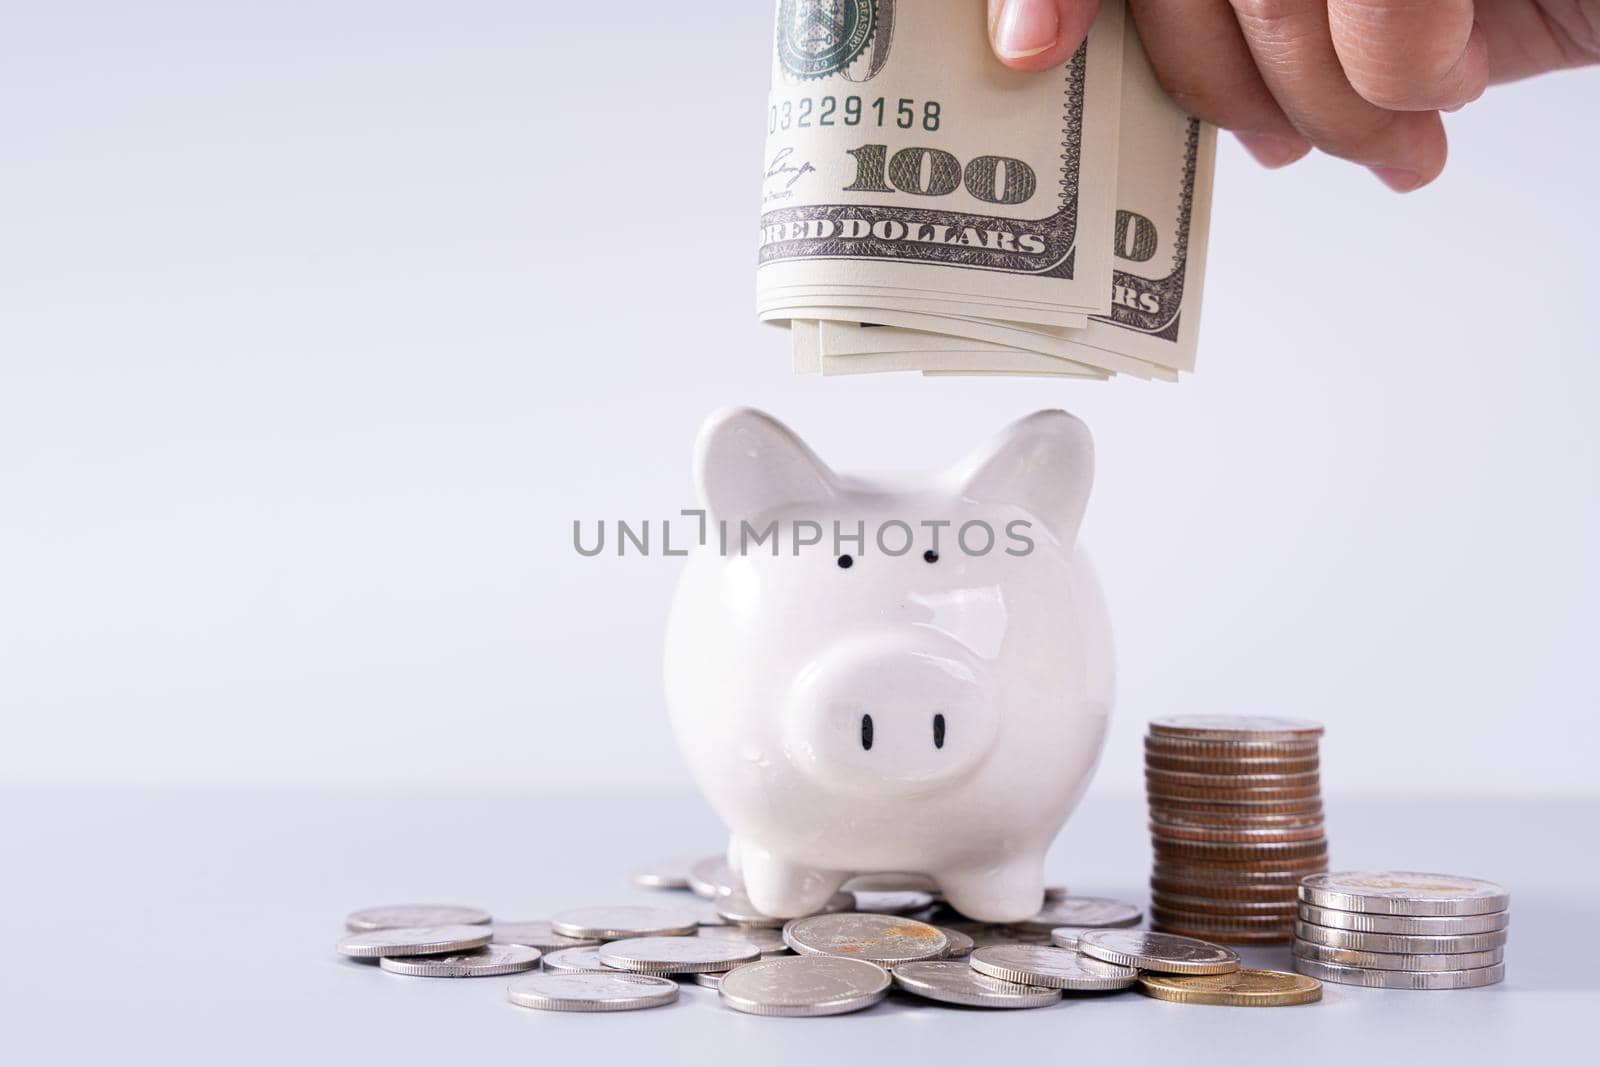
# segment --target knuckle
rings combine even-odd
[[[1263,25],[1276,24],[1293,15],[1304,10],[1304,5],[1290,0],[1230,0],[1236,14],[1240,19]]]
[[[1157,79],[1166,93],[1184,112],[1226,129],[1259,127],[1274,118],[1281,122],[1276,109],[1255,76],[1232,78],[1217,75],[1197,76],[1158,70]]]
[[[1441,76],[1429,77],[1417,69],[1408,70],[1400,69],[1372,70],[1362,65],[1346,71],[1350,84],[1362,98],[1376,107],[1388,110],[1413,110],[1434,106],[1444,97],[1447,88]]]

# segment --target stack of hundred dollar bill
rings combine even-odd
[[[761,319],[791,325],[795,370],[831,374],[903,370],[929,374],[1045,375],[1104,379],[1115,373],[1170,381],[1194,367],[1214,164],[1215,130],[1183,113],[1160,89],[1121,0],[1105,1],[1087,41],[1063,68],[1026,74],[1005,68],[990,52],[982,3],[964,0],[778,0],[762,201],[757,301]]]

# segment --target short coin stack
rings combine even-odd
[[[1145,742],[1146,778],[1153,849],[1151,929],[1228,943],[1283,944],[1291,940],[1296,916],[1296,890],[1302,876],[1328,870],[1328,855],[1320,790],[1318,742],[1324,728],[1315,722],[1255,716],[1184,716],[1152,720]]]
[[[1328,981],[1385,988],[1418,989],[1453,989],[1479,987],[1502,981],[1505,971],[1503,956],[1509,921],[1509,892],[1494,883],[1459,876],[1397,871],[1327,873],[1306,877],[1299,888],[1299,921],[1295,924],[1294,961],[1297,972]]]

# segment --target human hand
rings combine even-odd
[[[1600,61],[1600,0],[1129,0],[1129,9],[1161,85],[1183,110],[1232,132],[1265,167],[1285,167],[1315,148],[1364,165],[1395,191],[1413,191],[1439,176],[1448,150],[1439,111],[1455,110],[1477,98],[1489,84]],[[1001,61],[1018,70],[1041,71],[1065,61],[1080,46],[1099,7],[1099,0],[987,0],[991,43]]]

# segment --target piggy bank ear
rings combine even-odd
[[[977,501],[1014,505],[1036,516],[1061,543],[1070,546],[1076,539],[1092,484],[1094,462],[1092,438],[1084,422],[1064,411],[1047,409],[1021,419],[974,452],[952,472],[961,495]]]
[[[839,490],[833,472],[788,427],[763,412],[747,408],[729,408],[714,413],[704,422],[695,447],[695,481],[700,501],[714,518],[737,522],[782,507],[830,501]]]

